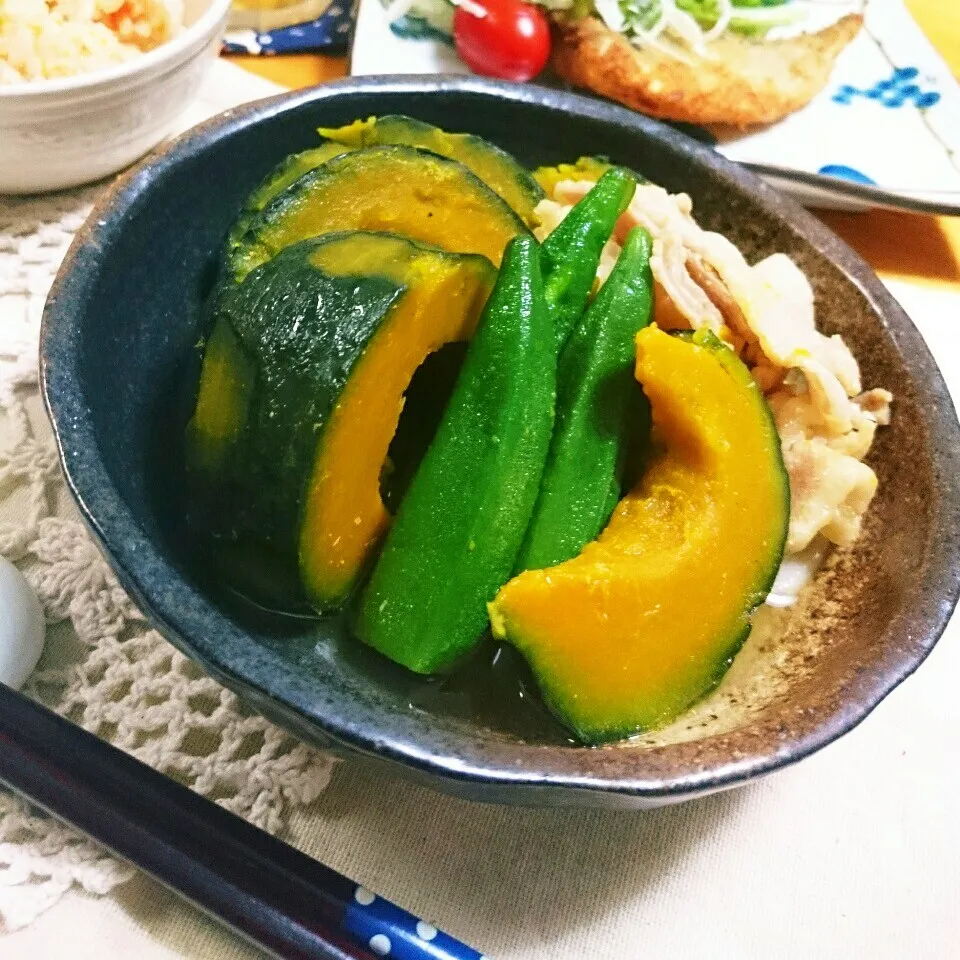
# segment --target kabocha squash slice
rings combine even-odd
[[[717,684],[750,631],[750,613],[765,599],[781,561],[789,517],[789,487],[774,423],[762,394],[737,356],[707,331],[675,338],[651,326],[637,334],[636,374],[652,405],[654,442],[662,448],[636,487],[620,502],[603,534],[572,560],[548,569],[525,571],[502,587],[489,609],[494,634],[515,644],[530,664],[549,707],[583,742],[598,743],[620,739],[670,721]]]
[[[355,148],[388,145],[405,145],[425,149],[460,162],[470,170],[508,203],[525,222],[530,223],[534,208],[544,198],[544,192],[531,174],[506,152],[477,135],[449,133],[431,124],[402,115],[388,115],[379,118],[374,117],[339,128],[320,128],[319,133],[330,140]]]
[[[262,210],[276,197],[303,175],[337,156],[350,152],[355,148],[344,144],[326,142],[317,147],[289,156],[270,172],[248,197],[238,219],[231,230],[228,240],[228,250],[234,249],[241,244],[252,220]]]
[[[194,414],[187,428],[187,447],[191,467],[200,472],[212,474],[221,470],[229,459],[231,452],[239,441],[246,424],[256,379],[256,369],[252,360],[242,346],[229,323],[220,321],[215,324],[205,345],[201,380]]]
[[[495,279],[495,268],[482,256],[452,254],[389,234],[349,232],[327,235],[288,247],[237,286],[221,293],[203,365],[197,407],[188,429],[188,463],[199,482],[229,497],[230,539],[259,543],[275,555],[298,556],[301,582],[313,603],[322,610],[338,606],[348,594],[390,522],[380,494],[380,476],[412,376],[426,356],[447,343],[469,339]]]
[[[338,156],[308,172],[272,200],[248,225],[241,243],[228,253],[228,272],[238,281],[287,246],[298,241],[338,230],[389,231],[454,252],[481,254],[498,265],[505,245],[512,237],[530,232],[515,212],[461,163],[407,146],[386,146],[355,151]]]

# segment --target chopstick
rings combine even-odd
[[[0,779],[31,802],[79,829],[223,922],[271,955],[288,960],[375,960],[383,955],[413,960],[482,960],[481,954],[179,784],[31,700],[0,684]]]

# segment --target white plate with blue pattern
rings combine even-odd
[[[719,153],[754,168],[774,184],[811,206],[857,209],[884,207],[930,213],[960,214],[960,85],[900,0],[866,0],[864,29],[840,56],[826,89],[802,110],[773,125],[750,133],[717,135],[716,131],[694,129],[694,136],[714,142]],[[469,72],[456,56],[450,37],[453,7],[445,0],[412,0],[404,16],[390,23],[386,14],[386,0],[360,0],[351,58],[351,74],[413,73],[418,74]]]

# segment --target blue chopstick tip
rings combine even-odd
[[[362,886],[358,885],[354,889],[351,901],[347,905],[343,920],[343,927],[354,939],[379,957],[389,957],[395,960],[489,960],[476,950],[464,944],[425,921],[405,911]]]

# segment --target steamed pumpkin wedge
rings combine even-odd
[[[535,206],[544,198],[544,192],[532,175],[509,154],[488,141],[476,135],[449,133],[431,124],[404,115],[389,115],[381,117],[374,117],[339,128],[320,128],[319,133],[328,139],[355,149],[383,145],[405,145],[425,149],[460,162],[505,200],[525,222],[530,223]]]
[[[316,607],[335,608],[346,597],[390,522],[380,494],[380,475],[403,405],[403,394],[423,358],[448,342],[469,339],[497,274],[482,256],[451,254],[390,234],[348,232],[328,235],[288,247],[217,300],[214,328],[204,358],[196,412],[188,428],[188,462],[199,481],[229,497],[230,538],[255,540],[277,555],[299,556],[300,580]]]
[[[706,330],[685,338],[671,336],[652,326],[637,334],[636,374],[652,406],[654,443],[661,448],[638,485],[620,502],[604,532],[575,558],[557,566],[524,572],[501,588],[489,609],[494,634],[513,643],[530,663],[550,710],[584,742],[599,743],[620,739],[670,721],[718,683],[750,630],[750,614],[768,593],[782,558],[789,517],[789,488],[776,430],[764,397],[737,356]]]
[[[290,155],[269,173],[248,197],[238,219],[231,230],[228,240],[228,250],[233,250],[241,244],[252,220],[262,210],[276,197],[305,174],[337,156],[350,152],[355,148],[343,144],[327,142],[311,149]]]
[[[386,146],[354,151],[335,157],[303,175],[275,198],[249,222],[240,244],[228,253],[228,272],[238,281],[287,246],[302,240],[339,230],[388,231],[453,252],[479,254],[498,265],[507,242],[514,236],[528,234],[525,224],[502,199],[459,162],[407,146]]]
[[[187,428],[187,451],[191,468],[206,474],[216,474],[226,465],[246,426],[257,374],[253,360],[244,348],[229,322],[216,321],[205,345],[201,379],[194,414]]]

